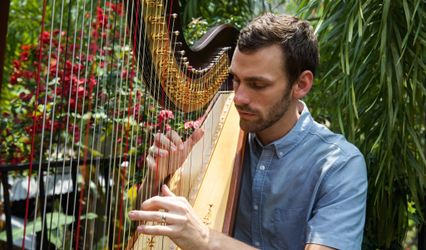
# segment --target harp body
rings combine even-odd
[[[170,189],[175,193],[188,198],[196,213],[209,228],[229,234],[232,234],[233,217],[235,209],[238,181],[240,175],[245,135],[241,132],[238,136],[239,126],[239,118],[232,100],[233,94],[221,94],[216,103],[209,114],[203,127],[204,131],[216,131],[212,135],[197,143],[181,168],[173,175],[168,184]],[[176,245],[167,237],[155,236],[149,236],[136,233],[128,243],[127,249],[177,249]],[[216,120],[220,121],[217,124],[212,122]]]
[[[25,213],[22,217],[24,226],[15,230],[22,230],[22,248],[31,249],[61,248],[66,249],[172,249],[175,245],[167,239],[137,235],[127,216],[127,211],[134,208],[135,191],[145,172],[146,151],[152,142],[152,134],[165,131],[176,126],[185,137],[189,134],[181,128],[186,120],[201,122],[206,132],[203,139],[195,146],[190,156],[169,182],[172,191],[187,198],[205,223],[216,230],[231,234],[236,201],[239,171],[242,161],[243,135],[238,136],[238,116],[234,107],[228,81],[228,69],[238,33],[231,25],[221,25],[210,31],[191,48],[185,42],[180,21],[177,0],[126,0],[113,2],[93,1],[59,1],[51,6],[45,1],[38,44],[22,52],[30,54],[25,63],[34,63],[29,86],[19,96],[25,102],[26,131],[12,131],[17,134],[28,137],[26,156],[16,163],[8,164],[7,156],[0,155],[2,184],[6,194],[2,198],[8,220],[7,227],[11,229],[10,219],[12,215],[7,188],[7,176],[17,171],[26,192]],[[18,84],[25,84],[24,69],[22,65],[14,67],[11,78],[18,77]],[[12,246],[12,232],[7,231],[8,249]],[[169,111],[174,113],[175,118],[170,117]]]

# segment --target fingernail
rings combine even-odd
[[[184,145],[182,144],[180,144],[179,147],[180,150],[183,150],[184,149]]]
[[[130,211],[128,214],[129,218],[133,218],[135,215],[134,211]]]
[[[138,233],[139,232],[142,232],[144,228],[144,225],[139,225],[137,228]]]

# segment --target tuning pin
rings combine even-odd
[[[176,17],[177,19],[178,14],[174,13],[170,16],[173,16],[171,17],[175,19]]]
[[[176,36],[179,36],[180,32],[179,31],[175,31],[172,33]]]

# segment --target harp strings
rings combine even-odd
[[[33,122],[31,134],[31,150],[29,158],[29,169],[27,185],[26,207],[25,210],[23,230],[22,249],[26,248],[25,247],[25,242],[27,230],[27,223],[29,216],[29,208],[30,204],[29,203],[31,187],[31,178],[33,170],[33,163],[35,155],[35,138],[36,130],[38,123],[37,118],[35,114],[38,107],[38,102],[40,94],[41,80],[40,76],[41,74],[41,55],[38,60],[38,64],[35,77],[36,79],[36,92],[34,104],[34,110],[32,115],[31,115]],[[42,34],[44,33],[46,5],[46,0],[43,0],[43,7],[41,25],[40,39],[39,51],[40,56],[43,51],[43,45]],[[32,235],[34,235],[34,231],[33,229]],[[32,236],[32,241],[34,238]]]
[[[147,172],[150,183],[143,192],[149,196],[160,194],[160,190],[150,190],[149,186],[160,186],[160,176],[166,175],[158,171],[147,171],[146,154],[156,132],[168,132],[169,110],[184,109],[184,103],[172,103],[170,98],[166,98],[165,93],[175,91],[169,86],[174,80],[174,66],[178,65],[188,90],[199,91],[212,83],[189,85],[201,81],[196,76],[196,70],[190,66],[184,55],[174,57],[179,46],[175,29],[175,20],[171,6],[176,3],[160,2],[164,5],[152,11],[138,0],[115,1],[115,6],[120,6],[122,15],[114,15],[113,21],[107,16],[111,9],[106,0],[73,1],[54,0],[48,5],[45,0],[39,45],[40,51],[33,119],[32,146],[28,179],[28,193],[25,224],[30,216],[34,222],[41,216],[41,248],[46,247],[44,239],[61,238],[62,248],[85,248],[94,246],[94,228],[102,225],[101,234],[106,235],[104,246],[124,245],[132,230],[131,226],[125,218],[127,208],[131,206],[128,188],[139,180],[135,177],[138,172]],[[42,188],[37,188],[34,213],[30,215],[29,194],[33,162],[38,162],[36,179],[47,188],[53,186],[53,192],[42,194]],[[174,111],[176,122],[182,124],[189,119],[194,120],[201,115],[201,110],[189,115]],[[166,52],[158,51],[161,60],[150,59],[145,53],[149,51],[155,55],[155,48],[166,48]],[[144,74],[149,76],[144,80],[155,84],[150,94],[140,80]],[[181,196],[191,183],[180,182],[177,194]],[[163,113],[157,114],[155,99],[163,103]],[[40,127],[40,143],[37,147],[35,142],[36,127]],[[70,241],[66,235],[51,229],[60,227],[64,231],[70,231]],[[51,210],[48,204],[54,203],[55,195],[59,196],[59,204]],[[153,16],[155,24],[148,27],[147,16]],[[129,26],[126,18],[133,15],[138,16]],[[54,169],[50,164],[61,161],[62,168]],[[90,188],[91,183],[99,183],[102,190]],[[160,39],[149,39],[149,33],[158,34]],[[28,234],[35,237],[37,230],[33,227]],[[62,221],[62,214],[66,215],[63,223],[55,225],[53,221]],[[98,157],[109,157],[108,161],[101,161]],[[184,135],[185,129],[179,128],[178,132]],[[51,18],[50,22],[44,22],[45,16]],[[49,40],[41,38],[47,32]],[[104,164],[108,165],[105,171],[100,167]],[[96,70],[105,71],[94,76]],[[41,163],[47,161],[46,169]],[[111,134],[105,134],[106,129],[110,130]],[[24,227],[24,238],[28,235]],[[165,115],[160,122],[160,114]],[[163,34],[166,30],[171,36]],[[97,25],[92,21],[97,18]],[[147,45],[148,39],[153,44]],[[91,214],[98,216],[91,219]],[[102,194],[106,200],[101,201]],[[161,1],[150,1],[155,4]],[[188,99],[192,96],[188,91]]]

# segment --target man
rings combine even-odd
[[[147,234],[168,236],[183,249],[248,249],[254,248],[269,249],[360,249],[365,218],[367,182],[365,162],[360,152],[341,136],[333,133],[313,120],[305,104],[299,100],[310,92],[319,58],[316,38],[309,24],[294,17],[267,14],[256,19],[241,31],[230,68],[235,92],[234,101],[240,117],[240,128],[250,133],[246,150],[234,239],[207,228],[195,214],[186,199],[176,196],[165,186],[161,187],[163,196],[156,196],[143,202],[141,211],[130,211],[129,216],[132,220],[166,222],[166,225],[140,225],[138,231]],[[156,160],[161,167],[171,158],[175,163],[174,170],[182,163],[191,147],[202,135],[202,131],[196,131],[192,137],[183,143],[174,131],[166,135],[159,135],[148,159],[153,170]],[[169,152],[165,145],[173,145]]]

